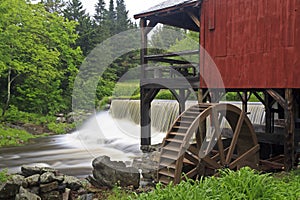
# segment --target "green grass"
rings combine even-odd
[[[125,190],[118,187],[115,187],[106,198],[112,200],[119,199],[123,200],[127,199],[131,200],[135,199],[144,200],[183,200],[187,199],[196,200],[229,200],[233,199],[240,200],[267,200],[271,199],[290,200],[300,200],[300,170],[289,173],[269,174],[263,174],[249,168],[248,166],[238,171],[224,170],[220,172],[220,177],[207,177],[197,181],[191,180],[183,181],[179,184],[174,186],[172,183],[166,186],[159,183],[152,192],[137,194],[131,191]]]
[[[261,174],[247,167],[236,172],[228,170],[221,171],[221,177],[213,177],[203,178],[198,181],[189,180],[181,183],[175,186],[171,184],[164,186],[162,184],[158,184],[153,192],[136,195],[135,198],[129,197],[127,199],[137,199],[146,200],[150,199],[163,200],[182,200],[187,199],[196,200],[200,199],[207,200],[214,200],[221,199],[219,200],[243,199],[247,200],[266,199],[274,199],[299,200],[300,196],[300,174],[293,173],[283,178],[279,178],[275,177],[270,174]]]
[[[7,170],[8,169],[3,169],[5,170],[0,170],[0,183],[4,183],[5,182],[9,179],[10,175],[8,175]]]
[[[17,146],[25,144],[30,139],[38,137],[36,136],[35,136],[23,130],[15,129],[7,127],[2,124],[0,124],[0,147],[11,146]]]
[[[7,110],[5,116],[0,118],[0,121],[7,123],[21,125],[25,124],[29,124],[46,127],[53,133],[56,134],[64,134],[68,133],[75,128],[75,123],[71,124],[65,123],[57,123],[56,121],[56,117],[47,115],[45,116],[40,114],[24,112],[17,109],[19,108],[12,106]],[[2,112],[1,108],[0,110],[0,114]],[[19,130],[15,130],[16,133]],[[23,134],[21,135],[25,135],[27,134]]]

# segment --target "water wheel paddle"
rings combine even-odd
[[[245,166],[249,166],[253,168],[257,168],[259,161],[259,145],[252,125],[246,114],[237,107],[230,104],[198,104],[189,108],[178,117],[168,132],[162,144],[161,152],[159,162],[158,181],[167,184],[172,180],[175,185],[186,178],[196,178],[203,175],[214,175],[220,168],[238,169]]]

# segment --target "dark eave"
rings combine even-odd
[[[154,9],[150,9],[150,11],[146,11],[143,13],[135,15],[135,19],[139,19],[140,18],[148,20],[157,23],[165,24],[168,25],[194,31],[199,31],[199,24],[197,24],[193,18],[199,19],[200,17],[200,9],[201,4],[199,0],[195,1],[180,0],[181,3],[170,7],[166,7],[162,8],[159,5],[155,7],[159,8],[161,9],[156,10]]]
[[[141,13],[134,15],[135,20],[136,19],[148,17],[155,15],[159,15],[164,13],[173,12],[179,9],[184,9],[185,7],[189,7],[198,6],[200,2],[199,0],[182,0],[177,2],[179,3],[171,6],[167,6],[167,7],[162,6],[165,2],[156,6],[155,6],[147,11],[145,11]]]

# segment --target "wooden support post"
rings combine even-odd
[[[242,103],[242,109],[244,113],[247,113],[248,107],[247,108],[248,100],[248,96],[247,91],[244,91],[241,96],[240,92],[239,95],[241,97]]]
[[[183,113],[185,110],[186,96],[185,89],[179,89],[179,96],[178,100],[179,106],[179,113]]]
[[[147,62],[147,59],[146,61],[145,57],[147,54],[147,32],[146,28],[147,24],[147,20],[143,18],[143,19],[140,20],[141,34],[141,49],[140,53],[141,65],[141,81],[146,78],[145,70]]]
[[[141,88],[140,93],[141,91],[141,103],[140,107],[141,119],[141,145],[151,145],[151,112],[150,114],[151,108],[151,100],[150,102],[147,98],[147,92],[145,89]]]
[[[266,116],[265,129],[265,133],[271,133],[272,131],[272,115],[271,111],[272,107],[272,100],[269,94],[266,91],[265,96],[265,108]]]
[[[151,145],[151,118],[150,113],[151,105],[151,101],[147,100],[147,91],[142,84],[143,81],[146,77],[146,73],[145,69],[147,64],[147,59],[146,61],[145,57],[147,54],[147,29],[146,31],[147,24],[147,20],[143,18],[140,20],[141,34],[141,49],[140,53],[141,65],[141,78],[140,76],[141,81],[140,96],[140,108],[141,122],[140,120],[141,128],[141,145]]]
[[[284,161],[285,170],[287,171],[292,169],[294,164],[295,158],[294,140],[295,138],[295,128],[294,109],[294,105],[293,90],[291,89],[286,89],[285,92],[285,97],[287,105],[285,109],[285,122],[286,126],[284,147],[285,160]]]

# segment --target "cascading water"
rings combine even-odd
[[[167,132],[170,127],[178,115],[179,108],[178,103],[174,100],[154,100],[151,105],[151,123],[152,127],[160,132]],[[140,100],[114,100],[112,102],[110,111],[112,116],[117,119],[126,119],[136,124],[140,123]],[[256,102],[248,102],[248,116],[252,124],[262,125],[265,124],[265,112],[264,105],[260,103]],[[242,109],[242,102],[219,102],[222,103],[230,103]],[[186,108],[187,108],[197,103],[196,101],[187,101]]]
[[[15,172],[19,171],[21,165],[40,165],[55,168],[66,174],[80,176],[85,176],[91,173],[92,168],[91,163],[94,158],[98,156],[105,155],[109,156],[114,160],[121,160],[126,161],[129,166],[133,158],[140,154],[140,127],[138,124],[140,120],[140,106],[139,101],[123,100],[113,100],[110,111],[102,112],[93,116],[77,131],[71,134],[38,139],[34,140],[34,144],[30,144],[20,147],[2,148],[0,154],[0,169],[8,168],[10,172]],[[161,100],[154,100],[151,107],[152,125],[152,140],[153,144],[160,143],[165,135],[165,133],[178,115],[178,103],[175,101]],[[265,116],[264,111],[264,105],[257,103],[249,103],[248,110],[252,114],[248,115],[253,124],[263,124]],[[195,104],[197,102],[188,102],[186,106]],[[234,101],[234,104],[240,107],[240,103]]]

